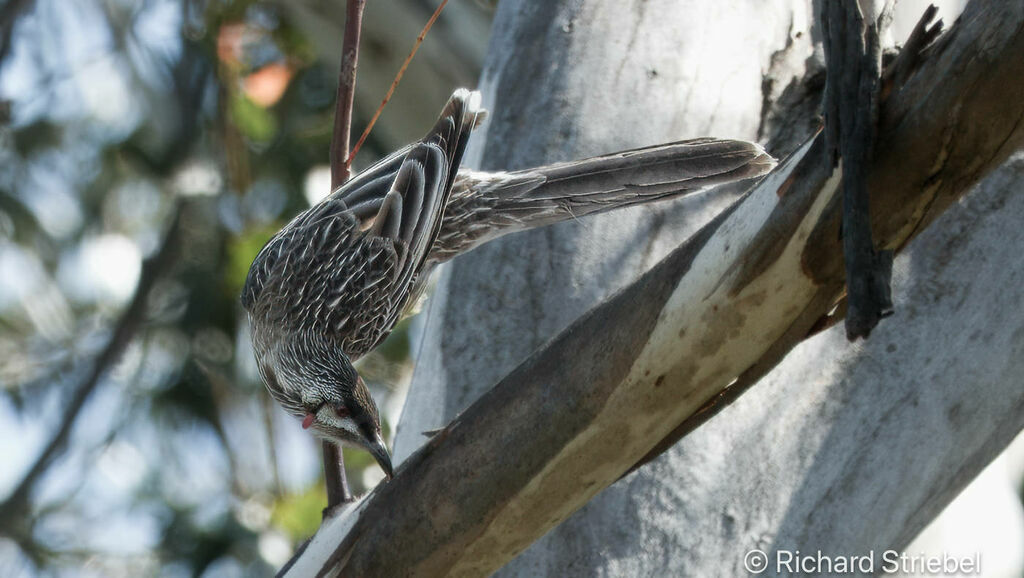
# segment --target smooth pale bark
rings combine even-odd
[[[729,379],[742,363],[754,363],[777,343],[794,343],[782,317],[795,315],[794,326],[813,321],[786,306],[801,303],[823,314],[836,290],[838,236],[823,174],[811,169],[793,182],[774,179],[684,250],[676,252],[625,295],[649,298],[662,313],[651,320],[650,303],[635,300],[636,318],[622,297],[605,304],[482,399],[364,505],[367,513],[331,560],[367,572],[393,564],[426,572],[478,573],[492,570],[610,481],[636,458],[641,438],[666,432]],[[762,383],[660,460],[607,491],[509,566],[506,572],[588,574],[666,571],[729,575],[742,571],[742,554],[751,547],[849,552],[863,545],[886,547],[904,544],[953,492],[1021,427],[1021,388],[1013,380],[1021,368],[994,361],[1021,357],[995,354],[967,373],[986,398],[944,379],[958,375],[946,364],[941,375],[917,373],[915,351],[953,360],[971,348],[952,339],[947,352],[920,335],[884,345],[890,363],[862,355],[856,362],[841,362],[841,352],[858,351],[827,332],[794,353],[825,373],[812,383],[790,379],[788,397]],[[943,210],[968,183],[1008,151],[972,139],[1010,133],[1009,147],[1020,144],[1012,114],[990,108],[1001,87],[990,81],[978,82],[980,97],[928,92],[930,77],[910,88],[919,92],[894,109],[903,121],[891,132],[873,182],[892,194],[877,203],[881,238],[896,246]],[[473,335],[492,320],[470,294],[459,294],[457,260],[443,301],[435,300],[428,326],[475,313],[460,330]],[[487,343],[469,343],[450,331],[440,341],[444,385],[465,373],[451,360],[472,354],[486,361]],[[610,265],[599,267],[597,257],[622,260],[622,246],[616,246],[558,266],[550,252],[541,255],[547,277],[567,276],[586,264],[601,272],[622,270]],[[548,279],[537,293],[510,293],[508,307],[532,298],[537,308],[558,290],[569,292],[568,305],[577,303],[584,284],[554,284]],[[593,354],[591,343],[620,343],[605,356],[627,356],[626,389],[597,370],[623,367]],[[522,246],[513,255],[477,250],[478,276],[528,257]],[[424,412],[457,405],[458,398],[440,395],[441,403],[408,406]],[[1002,51],[989,73],[1019,73],[1019,64],[1006,65]],[[933,138],[943,125],[970,144]],[[574,352],[586,353],[594,366],[573,368]],[[895,384],[882,379],[889,365],[906,379]],[[992,22],[990,51],[1006,39]],[[490,142],[504,142],[500,119],[491,129]],[[528,451],[539,438],[566,445]],[[858,395],[869,386],[857,381],[862,370],[875,387],[870,396]],[[970,317],[973,327],[1001,325],[988,318]],[[954,59],[944,71],[971,77]],[[509,338],[512,345],[536,337],[536,330]],[[633,239],[633,257],[638,237],[635,226],[616,240]],[[1019,84],[1005,82],[1006,94],[1019,97]],[[616,241],[611,226],[602,229],[601,240]],[[816,226],[816,214],[827,209],[831,218]],[[564,410],[574,399],[581,405],[577,415]],[[683,276],[678,286],[663,284],[677,273]],[[897,290],[898,304],[917,314]],[[572,428],[578,434],[567,442],[559,436]],[[668,343],[678,334],[681,355]],[[891,323],[893,334],[912,325]],[[946,333],[970,341],[965,330]],[[994,126],[984,124],[988,104]],[[533,46],[545,55],[557,47]],[[925,102],[935,114],[910,104]],[[953,309],[972,309],[959,299]]]

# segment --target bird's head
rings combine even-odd
[[[383,439],[378,410],[364,382],[344,353],[334,351],[334,355],[300,356],[294,364],[284,360],[275,367],[261,363],[261,370],[270,392],[291,413],[302,418],[302,426],[318,437],[346,446],[364,449],[371,454],[389,478],[394,474],[389,452]]]
[[[361,377],[356,374],[356,380],[351,392],[347,394],[337,390],[326,392],[321,396],[313,396],[304,402],[306,411],[302,421],[302,427],[311,431],[319,437],[340,443],[344,445],[358,447],[369,452],[381,467],[389,479],[394,475],[390,455],[382,436],[378,411]]]

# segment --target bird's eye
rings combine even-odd
[[[349,417],[350,413],[347,407],[343,406],[339,407],[334,407],[334,411],[339,418],[345,418]]]

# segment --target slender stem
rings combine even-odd
[[[266,395],[260,395],[260,407],[265,430],[268,447],[268,455],[273,481],[274,494],[277,498],[284,494],[283,487],[280,476],[279,465],[279,461],[276,448],[276,443],[275,426],[273,416],[273,409],[271,398]]]
[[[324,464],[324,471],[328,502],[328,511],[339,504],[352,501],[353,497],[348,486],[343,461],[342,448],[335,443],[324,440],[322,445]]]
[[[366,0],[348,0],[347,4],[345,28],[336,103],[335,119],[330,153],[331,173],[331,186],[333,190],[345,183],[349,177],[349,167],[347,163],[352,117],[362,17]],[[341,503],[351,501],[352,497],[346,479],[341,448],[334,443],[323,441],[324,472],[328,504],[325,514]]]
[[[348,155],[351,129],[362,15],[365,5],[365,0],[348,0],[347,5],[343,47],[337,92],[335,119],[330,154],[332,180],[331,184],[332,190],[342,185],[349,178],[349,166],[346,162]]]
[[[392,97],[406,70],[421,44],[446,5],[449,0],[442,0],[419,34],[413,47],[398,71],[381,103],[345,161],[346,171],[350,166],[355,156],[367,138],[386,105]]]

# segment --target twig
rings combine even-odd
[[[366,0],[348,0],[342,54],[336,100],[336,110],[330,154],[331,174],[331,189],[335,189],[347,181],[349,177],[349,148],[357,68],[362,17]]]
[[[92,369],[82,382],[76,387],[72,396],[66,403],[64,412],[59,421],[60,425],[51,440],[13,491],[0,506],[0,528],[11,528],[13,519],[23,516],[28,506],[28,494],[34,484],[65,449],[68,437],[79,414],[100,380],[118,359],[142,322],[148,297],[161,273],[165,271],[171,262],[180,232],[180,223],[183,206],[180,201],[175,208],[169,229],[159,250],[155,255],[143,263],[141,275],[131,302],[121,316],[107,345],[97,358]]]
[[[352,501],[353,497],[348,486],[344,464],[342,448],[335,443],[324,440],[322,444],[325,482],[328,505],[324,512],[325,518],[337,505]]]
[[[264,425],[268,447],[268,456],[273,482],[274,493],[275,499],[283,496],[284,492],[279,470],[279,461],[276,446],[275,426],[273,416],[273,407],[269,396],[265,395],[259,396],[260,402],[260,408]]]
[[[335,119],[330,154],[332,191],[343,184],[349,179],[348,152],[352,118],[362,16],[366,0],[347,0],[346,21],[336,103]],[[342,451],[340,447],[326,440],[322,442],[325,481],[328,504],[324,512],[324,517],[338,505],[352,499],[345,475]]]
[[[442,1],[420,33],[412,50],[403,63],[383,100],[352,151],[348,151],[351,127],[362,15],[366,0],[348,0],[344,40],[337,95],[335,119],[330,153],[332,181],[331,188],[336,189],[348,180],[352,161],[356,153],[367,137],[398,84],[416,52],[448,1]],[[336,444],[324,440],[322,445],[328,506],[324,511],[325,516],[338,505],[353,499],[346,480],[342,449]]]
[[[848,339],[866,338],[879,321],[892,313],[891,287],[892,251],[875,251],[872,235],[867,184],[867,168],[872,158],[876,129],[880,88],[880,48],[878,24],[867,14],[863,14],[857,0],[839,0],[826,3],[822,14],[827,75],[825,98],[825,128],[826,152],[833,164],[842,159],[843,181],[842,229],[848,300],[846,331]]]
[[[421,44],[446,5],[449,0],[443,0],[439,5],[421,31],[415,42],[413,47],[401,66],[381,103],[355,145],[345,162],[346,170],[351,166],[352,161],[371,131],[386,105],[392,97],[406,70]]]

